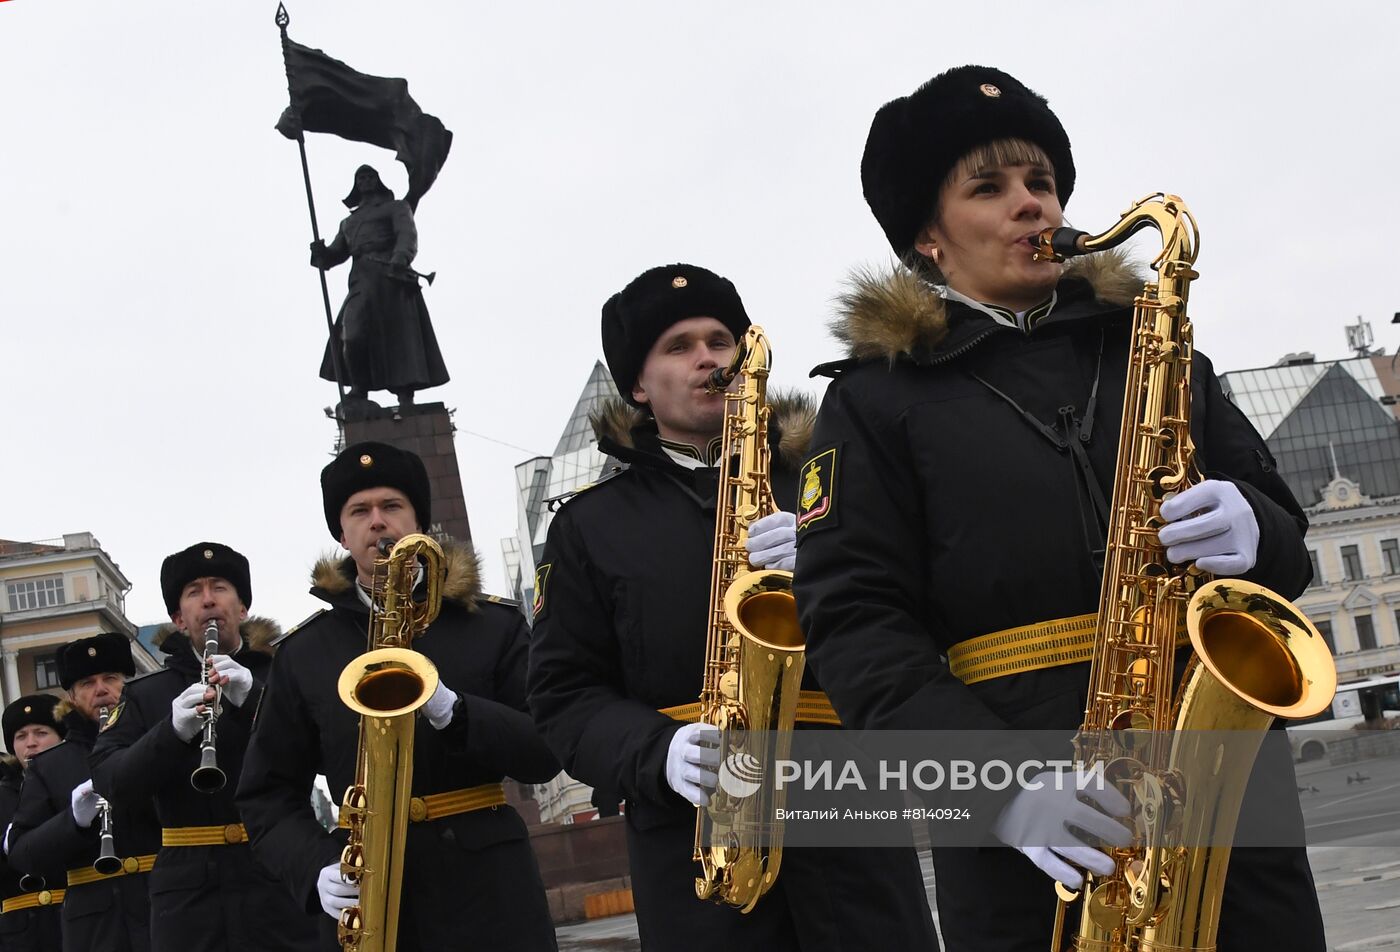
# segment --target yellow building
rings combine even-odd
[[[138,674],[160,668],[158,661],[135,639],[137,628],[125,616],[124,599],[131,586],[127,578],[91,533],[65,534],[61,539],[32,542],[0,541],[0,681],[0,706],[20,696],[41,691],[62,696],[55,660],[57,649],[64,644],[105,631],[121,633],[130,638]]]

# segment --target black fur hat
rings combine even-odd
[[[379,487],[389,487],[403,492],[413,506],[420,530],[425,530],[431,523],[431,495],[429,479],[423,462],[416,454],[384,443],[367,441],[346,447],[320,474],[326,524],[333,538],[339,541],[342,535],[340,515],[347,500],[358,491]]]
[[[251,607],[252,597],[249,564],[245,556],[227,546],[213,542],[200,542],[169,556],[163,561],[160,574],[161,589],[168,612],[173,615],[178,611],[181,594],[185,586],[195,579],[210,577],[223,578],[234,586],[245,608]]]
[[[79,680],[99,673],[114,672],[130,676],[134,675],[135,669],[130,640],[124,635],[117,633],[102,633],[72,642],[60,648],[56,657],[59,680],[65,691]]]
[[[53,728],[61,738],[66,734],[66,726],[55,714],[55,709],[60,702],[57,697],[46,694],[24,695],[7,706],[0,718],[3,724],[3,732],[6,751],[14,752],[14,737],[20,728],[30,725],[40,725]]]
[[[609,298],[602,308],[602,342],[607,364],[621,397],[634,406],[640,406],[632,399],[632,392],[651,347],[668,328],[682,320],[695,317],[712,317],[724,324],[738,340],[751,324],[735,286],[727,279],[701,267],[679,263],[650,269],[634,279],[621,291]]]
[[[961,158],[976,147],[1011,137],[1028,141],[1044,150],[1054,167],[1057,193],[1062,206],[1068,202],[1076,179],[1068,136],[1045,99],[1008,74],[993,68],[969,65],[946,71],[926,82],[911,94],[888,102],[875,113],[860,166],[864,196],[897,255],[908,256],[920,230],[930,221],[941,186]]]

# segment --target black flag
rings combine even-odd
[[[408,172],[409,188],[405,199],[415,210],[419,199],[431,187],[450,150],[452,135],[438,118],[424,113],[409,94],[407,80],[366,75],[316,49],[305,47],[287,38],[283,32],[283,47],[291,101],[275,127],[289,139],[298,139],[303,132],[323,132],[393,150]]]

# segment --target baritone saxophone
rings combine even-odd
[[[383,560],[376,560],[367,652],[352,660],[339,676],[338,691],[342,702],[361,715],[355,779],[345,793],[340,821],[349,827],[350,837],[342,853],[341,872],[346,882],[359,884],[359,903],[342,911],[337,933],[344,952],[392,952],[396,949],[405,844],[410,813],[416,711],[431,698],[439,682],[438,670],[428,658],[411,648],[411,641],[428,627],[440,612],[446,562],[441,547],[432,538],[415,532],[392,544],[387,539],[378,543]],[[421,563],[427,597],[421,603],[412,597]]]
[[[1051,950],[1061,952],[1068,905],[1083,897],[1071,947],[1078,952],[1214,951],[1227,865],[1244,792],[1266,730],[1275,718],[1306,718],[1328,706],[1337,685],[1333,659],[1320,633],[1291,602],[1262,586],[1234,578],[1215,580],[1192,565],[1171,564],[1157,537],[1162,502],[1202,481],[1190,428],[1192,333],[1186,305],[1200,238],[1194,219],[1180,197],[1157,192],[1136,202],[1110,230],[1095,236],[1065,228],[1042,231],[1037,258],[1047,261],[1112,248],[1146,227],[1160,231],[1163,248],[1152,264],[1158,279],[1147,283],[1135,303],[1108,539],[1086,711],[1075,749],[1082,763],[1103,765],[1104,775],[1133,805],[1135,836],[1130,846],[1110,851],[1116,872],[1104,877],[1086,872],[1083,886],[1075,893],[1056,883],[1059,899]],[[1183,678],[1174,691],[1173,664],[1183,621],[1193,654]],[[1225,757],[1221,732],[1230,731],[1230,757]]]

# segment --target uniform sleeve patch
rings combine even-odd
[[[799,484],[798,511],[796,517],[796,529],[799,534],[819,526],[835,526],[838,521],[836,513],[838,464],[837,447],[833,447],[816,455],[806,462],[799,473]]]
[[[546,563],[537,567],[534,578],[534,596],[532,606],[532,613],[535,618],[539,618],[545,610],[547,585],[550,572],[552,568],[552,563]]]
[[[110,713],[106,722],[102,728],[103,732],[112,728],[117,722],[125,706],[125,700],[117,704]]]

